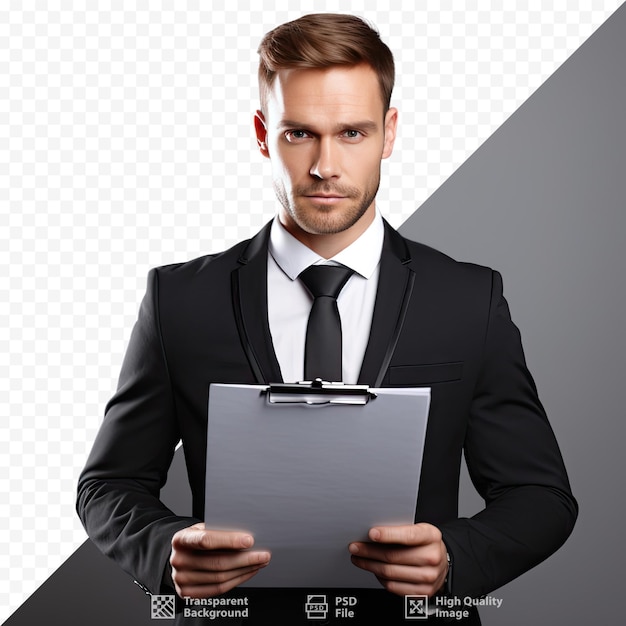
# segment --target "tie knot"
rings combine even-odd
[[[315,298],[324,296],[336,299],[350,277],[355,271],[344,266],[328,265],[312,265],[299,274],[299,278]]]

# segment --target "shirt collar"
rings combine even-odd
[[[271,228],[269,244],[269,251],[281,270],[294,281],[302,271],[311,265],[318,264],[333,264],[338,263],[348,267],[367,279],[371,277],[380,260],[384,237],[384,227],[382,217],[377,210],[373,222],[359,238],[332,258],[327,260],[320,256],[298,240],[283,227],[278,218],[274,219]]]

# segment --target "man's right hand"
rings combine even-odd
[[[182,597],[202,598],[220,595],[247,581],[269,563],[271,555],[266,551],[249,551],[255,542],[251,535],[243,532],[207,530],[203,522],[181,530],[173,536],[170,562],[172,569],[172,577],[176,591]]]

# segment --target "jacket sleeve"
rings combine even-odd
[[[526,366],[518,329],[511,321],[508,306],[502,294],[502,282],[499,273],[493,272],[492,297],[481,368],[474,393],[464,447],[467,466],[474,485],[485,501],[485,508],[470,519],[460,519],[441,525],[443,537],[453,559],[451,591],[456,596],[481,596],[505,584],[545,559],[560,547],[572,531],[578,510],[555,437],[537,395],[535,384]]]
[[[78,484],[77,511],[90,538],[104,554],[110,557],[152,593],[161,593],[164,584],[171,584],[168,562],[174,532],[200,521],[193,518],[177,516],[159,501],[159,492],[165,481],[179,436],[174,398],[168,371],[167,360],[161,339],[158,308],[158,271],[152,270],[148,278],[148,285],[124,360],[116,393],[106,407],[105,416]]]

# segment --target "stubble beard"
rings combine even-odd
[[[287,213],[299,228],[310,234],[326,235],[340,233],[354,226],[363,216],[374,201],[380,184],[380,175],[364,190],[352,187],[334,186],[326,183],[302,187],[294,187],[291,198],[288,195],[281,181],[275,180],[274,187],[277,198]],[[348,198],[340,203],[348,206],[328,206],[315,204],[303,196],[313,195],[317,193],[329,194],[336,193]]]

